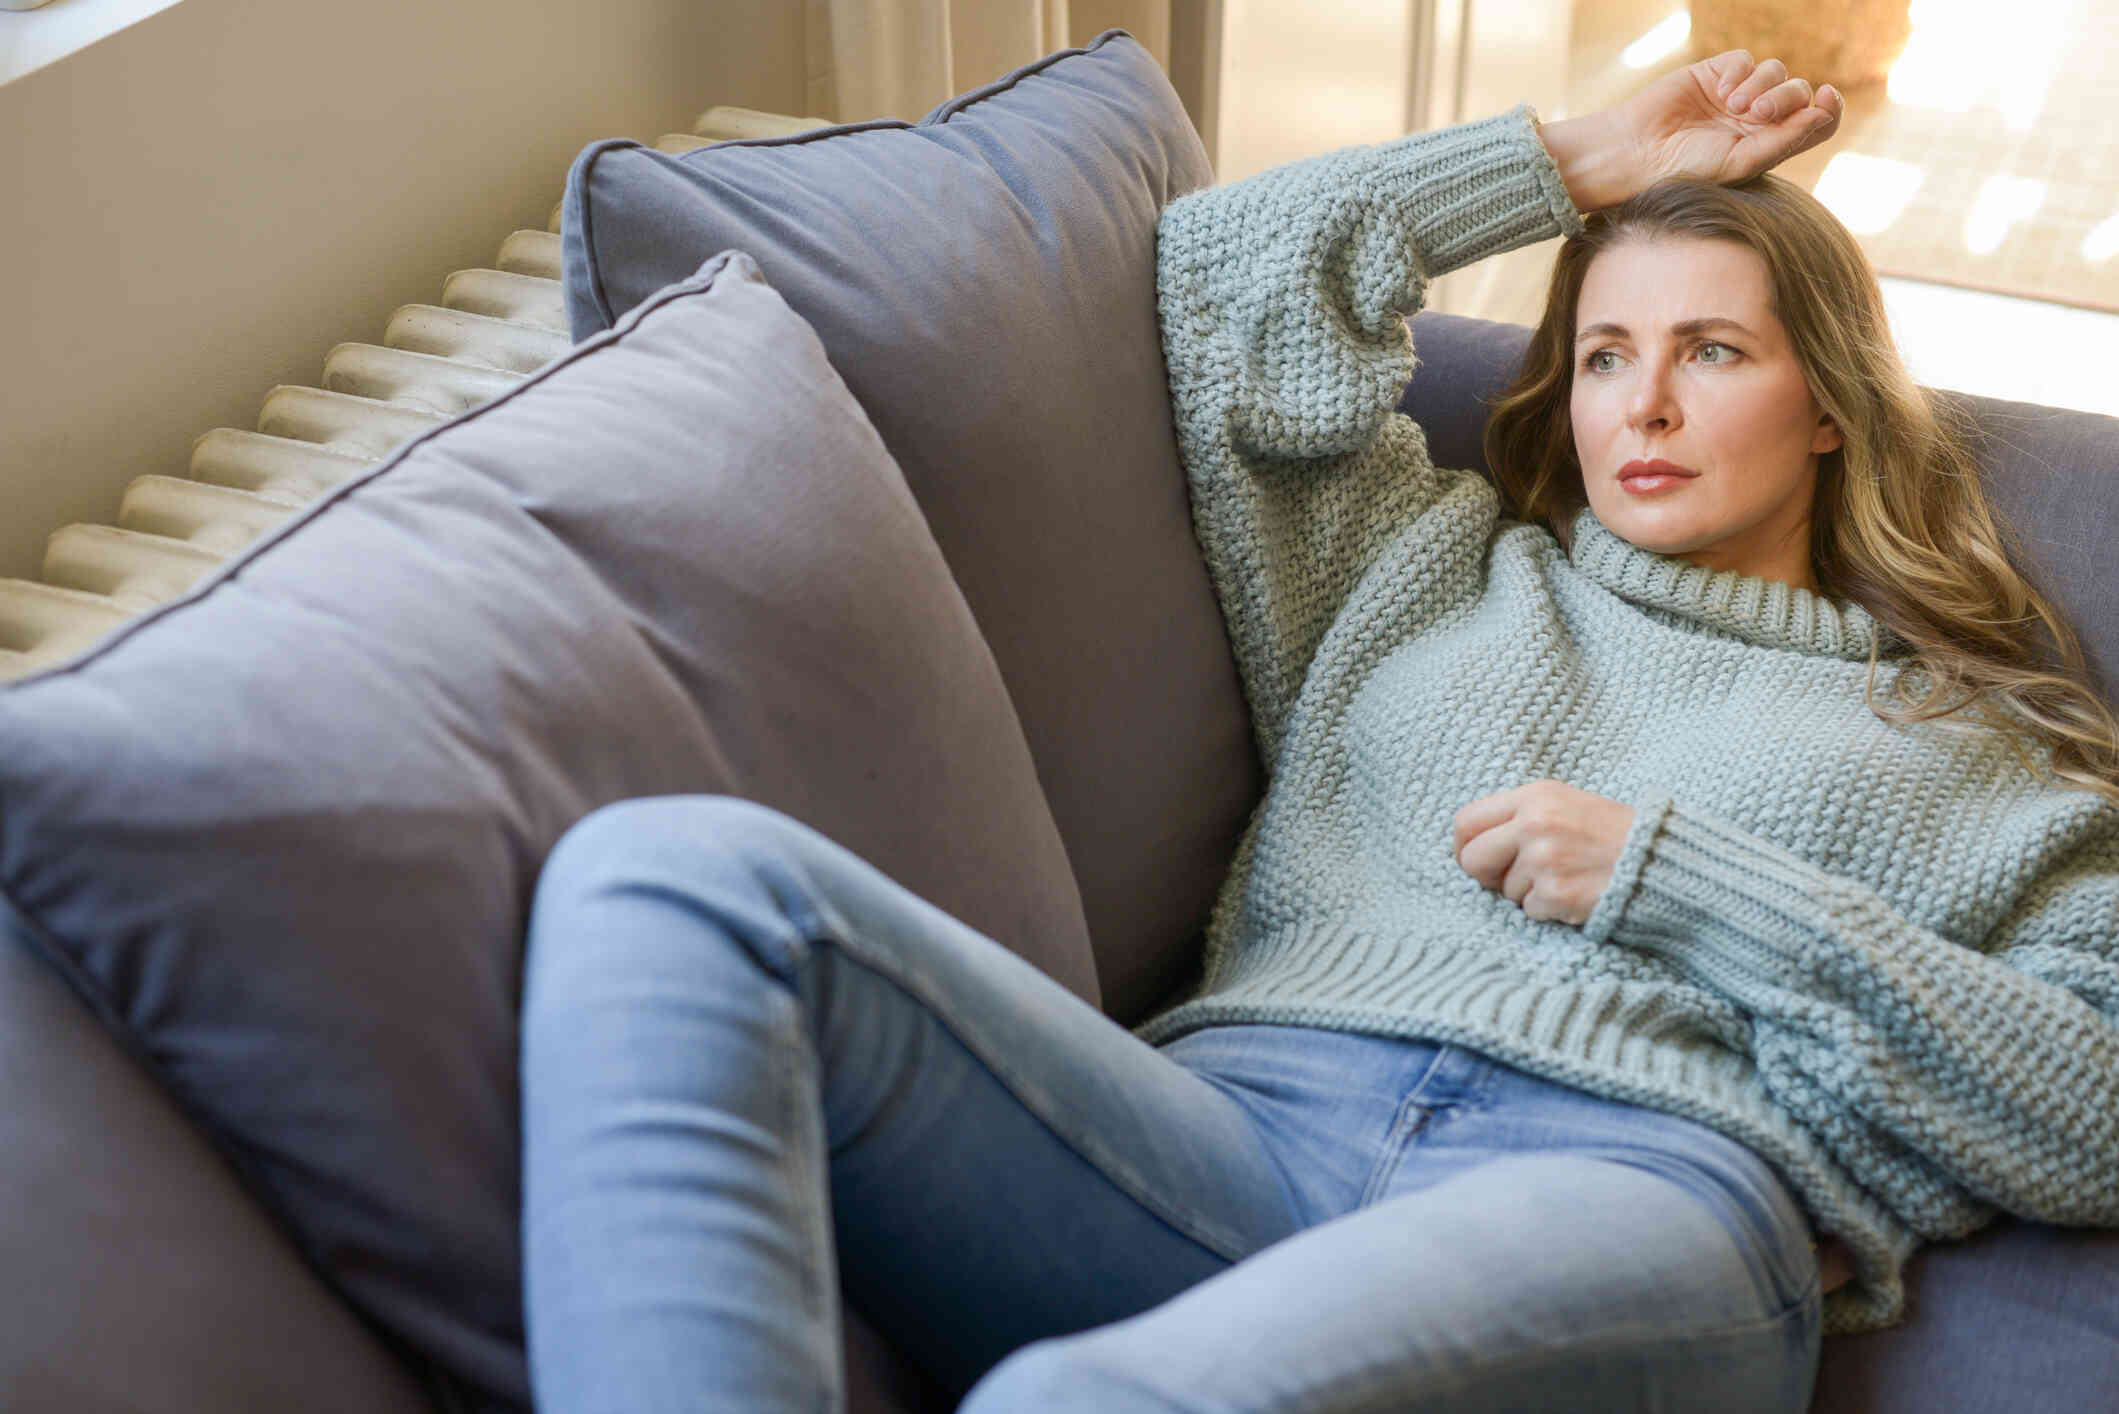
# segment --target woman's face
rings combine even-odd
[[[1766,267],[1757,252],[1733,242],[1689,238],[1628,241],[1597,254],[1586,272],[1576,311],[1571,411],[1573,436],[1590,506],[1603,525],[1636,546],[1718,570],[1727,569],[1815,589],[1808,549],[1819,454],[1839,448],[1841,435],[1812,398],[1785,330],[1771,311]],[[1696,474],[1658,482],[1621,481],[1630,463],[1663,460]]]

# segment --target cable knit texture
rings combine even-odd
[[[1136,1028],[1154,1044],[1213,1023],[1277,1022],[1454,1042],[1598,1095],[1691,1117],[1744,1143],[1776,1167],[1820,1230],[1848,1244],[1858,1275],[1825,1300],[1828,1333],[1879,1329],[1903,1318],[1902,1266],[1921,1242],[1969,1235],[2003,1211],[2052,1224],[2119,1226],[2119,810],[2026,769],[1995,736],[1883,724],[1863,702],[1873,647],[1879,693],[1906,664],[1904,645],[1853,603],[1640,550],[1582,511],[1568,552],[1547,529],[1508,519],[1482,475],[1433,467],[1422,431],[1395,406],[1417,363],[1407,325],[1429,279],[1489,255],[1582,227],[1526,105],[1489,119],[1319,156],[1172,201],[1159,223],[1159,312],[1195,526],[1229,631],[1270,784],[1238,846],[1209,923],[1204,977],[1194,994]],[[1456,864],[1452,816],[1472,799],[1547,777],[1630,804],[1636,812],[1611,880],[1583,927],[1535,920]]]

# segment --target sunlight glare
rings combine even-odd
[[[2119,214],[2114,214],[2092,229],[2085,238],[2079,250],[2085,263],[2098,264],[2119,253]]]
[[[1633,42],[1621,53],[1621,64],[1630,69],[1647,69],[1655,66],[1684,45],[1690,34],[1690,10],[1678,9]]]
[[[1842,152],[1832,157],[1813,189],[1813,195],[1856,234],[1873,235],[1890,227],[1899,217],[1924,180],[1924,169],[1914,164],[1857,153]]]
[[[2029,132],[2043,108],[2078,0],[2014,0],[2002,21],[1992,5],[1962,0],[1913,0],[1910,9],[1913,28],[1909,42],[1890,71],[1887,92],[1891,103],[1963,114],[1978,106],[1998,109],[2012,132]]]
[[[1972,254],[1989,254],[2006,239],[2012,225],[2033,216],[2044,200],[2047,184],[2039,180],[2003,175],[1992,175],[1983,182],[1965,223],[1965,246]]]

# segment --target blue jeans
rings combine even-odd
[[[843,1409],[838,1292],[973,1411],[1307,1411],[1806,1410],[1819,1356],[1821,1283],[1804,1212],[1749,1149],[1695,1122],[1551,1083],[1457,1046],[1300,1027],[1221,1025],[1152,1048],[1013,954],[788,815],[730,796],[668,796],[607,805],[563,836],[538,882],[529,934],[523,1024],[525,1306],[532,1381],[542,1413]]]

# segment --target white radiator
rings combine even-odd
[[[492,399],[571,348],[560,283],[560,208],[555,204],[545,231],[516,231],[503,242],[493,268],[457,271],[443,282],[439,305],[403,305],[389,320],[381,344],[339,343],[324,360],[321,387],[277,386],[265,397],[255,431],[217,427],[195,439],[186,477],[143,475],[127,486],[114,526],[73,524],[50,534],[39,581],[0,578],[0,682],[73,658],[143,611],[182,595],[261,534],[422,432]],[[687,134],[666,134],[654,146],[673,154],[722,140],[783,135],[826,125],[827,119],[788,116],[723,105],[708,109]]]

